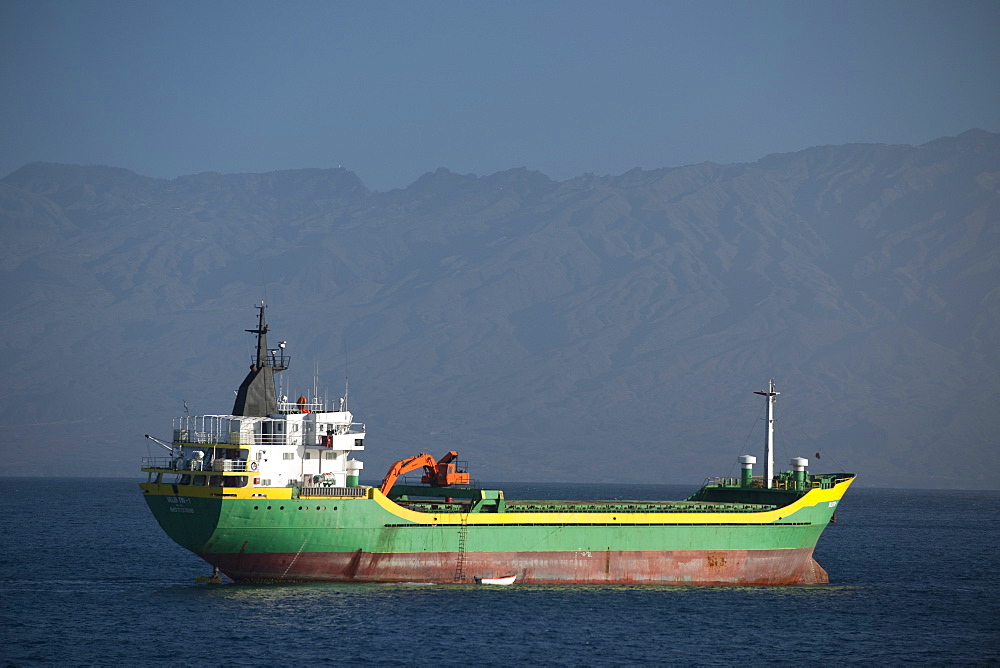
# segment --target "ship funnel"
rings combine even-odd
[[[359,484],[359,473],[363,468],[363,462],[353,459],[349,459],[346,464],[348,473],[346,483],[348,487],[357,487]]]
[[[794,474],[794,478],[801,490],[802,488],[803,490],[806,476],[806,468],[808,465],[808,459],[801,457],[793,457],[790,461]]]
[[[756,457],[751,455],[742,455],[738,458],[741,465],[741,485],[744,487],[750,487],[751,485],[753,473],[753,466],[756,462]]]

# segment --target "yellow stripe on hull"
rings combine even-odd
[[[543,513],[431,513],[413,511],[398,505],[375,488],[369,489],[368,497],[378,503],[384,510],[408,522],[427,525],[456,524],[479,525],[528,524],[657,524],[770,524],[789,517],[797,511],[824,503],[839,502],[852,482],[852,478],[840,482],[830,489],[813,489],[788,506],[768,511],[745,513]]]

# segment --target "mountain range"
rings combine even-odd
[[[256,174],[201,174],[159,180],[114,167],[33,163],[0,179],[0,267],[4,410],[0,439],[7,475],[136,476],[148,433],[167,438],[178,414],[226,414],[249,363],[257,304],[265,300],[272,341],[287,339],[293,365],[281,375],[284,395],[349,396],[350,409],[368,428],[365,477],[378,480],[392,461],[422,452],[457,450],[479,480],[700,483],[707,475],[736,475],[739,453],[762,454],[764,402],[752,392],[777,384],[777,467],[802,454],[814,469],[859,472],[859,484],[886,487],[996,489],[1000,421],[1000,135],[973,130],[918,146],[871,144],[814,147],[745,164],[701,164],[558,181],[523,167],[480,177],[437,168],[403,189],[376,193],[347,169],[305,169]]]

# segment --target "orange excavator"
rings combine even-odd
[[[390,468],[383,480],[380,487],[381,493],[387,495],[399,476],[423,466],[424,474],[421,478],[422,483],[437,487],[442,487],[454,484],[466,484],[470,482],[469,472],[457,470],[456,460],[458,455],[457,451],[450,451],[439,460],[430,455],[425,453],[395,462]]]

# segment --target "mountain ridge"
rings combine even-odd
[[[266,295],[274,333],[295,343],[294,388],[312,387],[310,358],[321,361],[323,387],[340,387],[346,355],[355,412],[372,430],[366,470],[374,478],[390,461],[422,451],[458,449],[481,478],[692,482],[729,471],[740,449],[760,449],[742,438],[758,407],[750,393],[777,375],[790,456],[820,451],[882,486],[996,487],[987,471],[999,462],[988,438],[998,425],[991,406],[997,394],[997,235],[1000,134],[972,131],[915,147],[867,144],[812,148],[730,166],[711,163],[557,181],[522,167],[477,177],[436,169],[402,189],[374,193],[348,170],[286,170],[259,175],[198,174],[165,181],[122,170],[32,163],[0,180],[0,215],[6,240],[0,270],[8,289],[0,302],[5,324],[4,350],[14,366],[2,389],[12,409],[0,439],[18,471],[44,475],[49,457],[63,448],[101,442],[98,471],[132,472],[136,435],[164,428],[183,397],[196,412],[226,412],[225,388],[243,377],[249,307]],[[943,458],[945,441],[988,463],[981,472]],[[28,452],[18,447],[40,423],[46,445]]]

